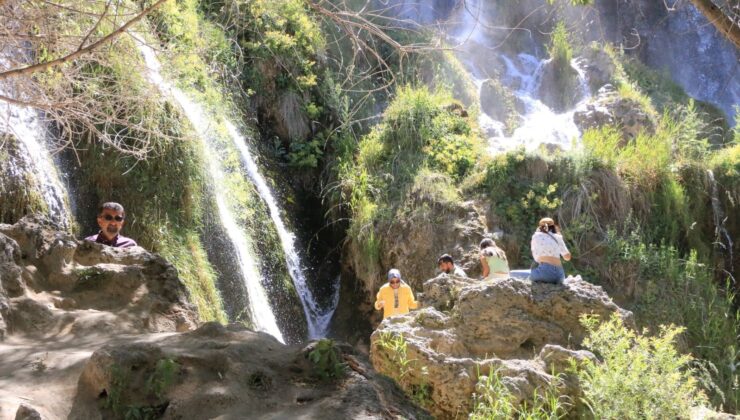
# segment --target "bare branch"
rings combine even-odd
[[[118,28],[104,37],[84,48],[80,48],[73,52],[57,59],[42,63],[36,64],[21,68],[10,70],[0,73],[0,80],[27,74],[46,69],[53,66],[59,65],[77,58],[83,55],[91,52],[100,46],[114,39],[118,36],[126,31],[130,27],[168,0],[158,0],[158,1]]]

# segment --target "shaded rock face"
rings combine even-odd
[[[340,292],[340,301],[333,325],[347,325],[350,331],[339,331],[343,336],[352,337],[359,332],[359,339],[364,340],[369,329],[360,331],[356,319],[376,325],[382,318],[382,312],[374,310],[373,303],[380,287],[387,281],[386,274],[390,268],[399,268],[404,279],[416,293],[421,290],[423,280],[437,275],[437,258],[445,253],[452,255],[457,265],[463,268],[470,277],[477,276],[480,272],[478,245],[488,231],[485,218],[475,202],[470,201],[448,206],[428,202],[421,197],[412,199],[414,208],[425,207],[423,216],[398,218],[386,226],[377,228],[377,232],[388,232],[381,239],[379,263],[368,266],[365,252],[356,241],[348,241],[343,251],[343,282]]]
[[[411,419],[429,418],[425,413],[408,402],[392,381],[373,372],[362,357],[353,354],[349,348],[337,348],[347,366],[346,374],[339,379],[323,381],[317,377],[308,355],[315,347],[284,346],[268,335],[208,322],[197,330],[184,334],[161,336],[151,340],[101,348],[91,356],[80,377],[78,391],[69,419],[115,418],[118,412],[135,410],[156,412],[163,419],[244,418],[314,418],[347,419],[352,418],[379,419],[401,417]],[[165,365],[172,374],[164,381],[158,381]],[[157,393],[150,385],[155,382],[161,383]],[[114,405],[110,399],[117,398]]]
[[[111,329],[117,333],[149,331],[153,332],[180,331],[194,328],[197,323],[197,314],[188,300],[187,290],[179,279],[175,268],[160,257],[138,247],[119,249],[85,241],[80,242],[67,233],[59,231],[45,219],[26,217],[14,225],[0,224],[0,337],[4,328],[7,333],[36,336],[67,334],[78,336],[94,332],[105,332]]]
[[[581,87],[578,72],[568,63],[562,64],[555,60],[551,59],[544,62],[542,66],[538,90],[538,98],[545,104],[557,112],[562,112],[572,108],[576,104],[583,98],[585,93],[583,88]]]
[[[470,412],[472,395],[481,377],[497,371],[505,385],[519,402],[530,401],[536,391],[553,385],[561,393],[577,400],[579,389],[577,378],[565,372],[571,360],[580,361],[595,358],[590,352],[576,349],[587,334],[578,319],[581,315],[592,314],[607,318],[616,313],[630,325],[633,315],[615,305],[602,289],[576,277],[567,279],[564,285],[543,284],[513,279],[477,282],[441,276],[424,282],[424,308],[406,315],[385,319],[371,337],[371,359],[376,370],[398,379],[400,370],[398,346],[390,344],[402,337],[406,350],[405,360],[412,361],[412,367],[399,381],[409,389],[422,386],[429,388],[430,410],[440,418],[455,418],[458,414]],[[556,380],[553,374],[563,373],[563,380]]]
[[[610,125],[615,126],[621,131],[624,144],[637,137],[639,133],[654,134],[656,129],[656,122],[652,116],[644,110],[641,104],[631,99],[621,97],[616,91],[612,85],[607,84],[600,88],[597,96],[574,114],[574,122],[581,131]]]

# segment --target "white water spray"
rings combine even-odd
[[[266,295],[256,263],[257,259],[254,254],[244,231],[238,224],[226,197],[227,192],[217,187],[224,184],[224,171],[216,157],[216,152],[210,139],[217,135],[213,130],[216,125],[208,115],[203,106],[191,100],[184,92],[173,86],[162,77],[160,70],[161,66],[154,51],[140,39],[136,38],[138,46],[147,64],[149,80],[159,88],[162,93],[170,95],[180,105],[189,121],[196,130],[207,152],[208,168],[209,174],[214,181],[216,202],[222,225],[236,250],[240,269],[247,290],[249,303],[249,312],[256,329],[266,332],[282,342],[284,341]]]
[[[25,161],[25,165],[31,173],[48,208],[48,216],[63,228],[69,228],[70,224],[69,210],[66,199],[68,197],[66,189],[61,182],[47,145],[49,138],[47,127],[42,123],[40,112],[34,109],[0,101],[0,133],[13,134],[18,141],[19,154]],[[12,176],[22,177],[24,169],[19,165],[15,165]],[[7,87],[0,84],[0,95],[12,97],[12,94]],[[0,54],[0,68],[5,68],[7,60]],[[0,147],[4,146],[0,142]]]
[[[260,195],[268,206],[269,212],[278,233],[285,256],[289,272],[301,301],[307,321],[309,338],[312,339],[324,337],[336,307],[336,301],[325,309],[320,308],[307,284],[304,269],[301,264],[300,258],[295,246],[295,235],[288,230],[282,219],[279,208],[272,192],[261,173],[247,146],[246,140],[231,122],[226,121],[226,127],[234,144],[240,152],[248,174]],[[335,292],[338,296],[338,287],[334,287]]]

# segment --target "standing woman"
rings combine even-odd
[[[509,268],[507,258],[505,252],[495,244],[493,240],[489,238],[484,238],[480,244],[480,259],[482,267],[482,276],[483,280],[494,279],[505,279],[509,277]]]
[[[560,229],[551,218],[544,218],[540,220],[538,227],[531,240],[531,250],[533,258],[538,264],[531,272],[530,277],[532,281],[560,284],[565,278],[565,274],[561,263],[560,256],[566,261],[571,260],[571,255],[565,244],[561,234]]]

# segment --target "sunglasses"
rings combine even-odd
[[[107,221],[109,221],[116,220],[114,221],[120,222],[124,220],[124,217],[122,216],[116,215],[118,216],[114,216],[107,214],[105,215],[103,215],[102,218]]]
[[[393,284],[399,284],[400,282],[400,280],[392,280],[388,283]]]

